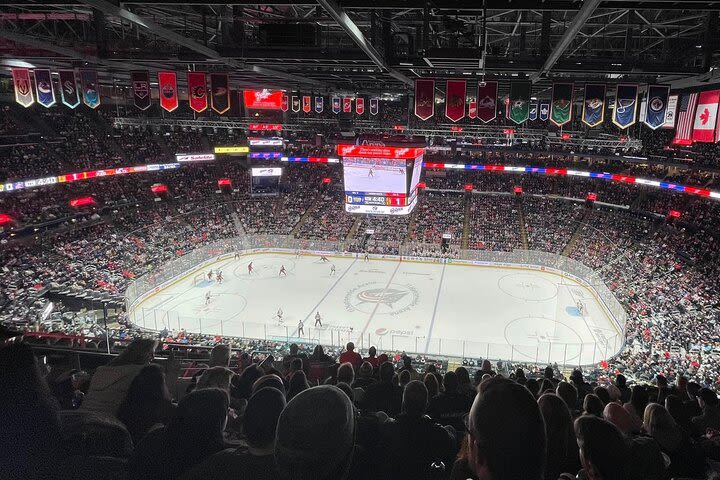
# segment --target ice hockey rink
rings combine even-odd
[[[151,329],[196,332],[208,334],[339,345],[352,341],[362,348],[375,344],[379,349],[461,357],[577,365],[595,363],[614,355],[622,345],[622,334],[594,292],[562,275],[514,267],[502,267],[374,258],[329,256],[327,263],[317,255],[297,255],[289,253],[249,253],[238,258],[219,261],[201,271],[189,272],[134,306],[130,312],[132,322]],[[223,271],[223,284],[205,276],[210,268]],[[315,317],[319,313],[322,325],[315,326]],[[247,273],[250,261],[254,268],[253,274]],[[283,265],[288,276],[278,275]]]

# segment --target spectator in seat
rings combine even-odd
[[[620,391],[621,397],[620,395],[620,400],[623,404],[629,401],[630,397],[631,391],[626,384],[627,381],[625,376],[621,374],[616,375],[616,380],[615,384]]]
[[[468,410],[474,399],[476,392],[472,385],[472,384],[468,370],[464,367],[458,367],[455,371],[458,381],[458,391],[468,399]]]
[[[400,412],[402,399],[402,389],[398,386],[392,383],[394,372],[393,365],[389,362],[385,362],[380,365],[379,371],[380,381],[368,388],[366,396],[367,406],[368,410],[376,412],[381,411],[385,412],[387,415],[392,416]]]
[[[602,419],[592,416],[581,416],[575,422],[575,431],[579,448],[584,477],[590,480],[629,480],[628,475],[629,449],[625,439],[618,429],[612,424]]]
[[[524,387],[512,381],[499,377],[494,377],[481,383],[468,418],[469,463],[478,480],[542,480],[545,467],[546,446],[545,427],[539,408],[532,394]]]
[[[316,345],[313,351],[313,353],[310,357],[310,361],[314,363],[325,363],[323,364],[335,363],[331,357],[324,353],[324,348],[320,345]]]
[[[117,413],[119,406],[125,398],[132,382],[142,369],[154,359],[154,351],[157,345],[155,340],[145,339],[138,339],[129,344],[124,351],[105,366],[98,367],[90,382],[89,390],[82,403],[81,410],[113,416]]]
[[[450,469],[450,464],[456,451],[454,430],[443,427],[425,415],[428,402],[428,390],[421,381],[412,381],[405,387],[402,403],[402,413],[382,426],[380,434],[380,444],[378,448],[380,454],[379,465],[380,478],[413,480],[428,478],[432,469],[431,465],[443,463],[448,473]]]
[[[375,383],[375,379],[372,378],[373,371],[373,367],[370,362],[364,361],[361,365],[358,371],[358,376],[354,380],[354,382],[350,385],[354,388],[360,388],[365,390],[371,385]]]
[[[635,435],[640,433],[640,427],[632,417],[629,412],[620,405],[616,403],[610,403],[603,409],[603,416],[605,420],[613,424],[622,433],[626,435]]]
[[[130,471],[133,478],[159,480],[168,480],[175,479],[193,467],[224,448],[223,435],[227,420],[228,400],[227,393],[219,389],[205,389],[191,392],[180,401],[175,416],[167,426],[151,430],[140,442],[130,460]]]
[[[227,449],[212,455],[182,476],[180,480],[220,480],[229,478],[240,479],[267,480],[274,480],[278,475],[274,459],[274,450],[275,432],[279,418],[286,405],[285,396],[275,388],[265,387],[256,391],[249,399],[243,420],[243,430],[247,442],[235,449]]]
[[[339,359],[339,363],[342,364],[349,362],[353,367],[355,369],[359,368],[362,362],[362,357],[356,352],[354,350],[355,347],[353,342],[348,342],[346,346],[346,351],[341,354]]]
[[[207,370],[216,367],[221,367],[226,368],[230,365],[231,351],[230,346],[223,344],[217,344],[211,350],[207,368],[199,368],[193,375],[191,384],[188,386],[187,391],[191,391],[196,388],[197,388],[198,380]]]
[[[668,474],[674,477],[682,477],[703,478],[705,471],[705,460],[703,455],[687,433],[683,431],[663,406],[655,403],[650,403],[644,411],[643,426],[644,430],[659,444],[662,452],[670,457],[670,464]]]
[[[446,373],[443,379],[443,391],[435,397],[430,399],[428,409],[428,415],[436,421],[443,425],[450,425],[458,431],[462,431],[464,428],[463,418],[469,411],[471,405],[466,397],[459,392],[458,378],[455,372],[450,371]]]
[[[376,368],[379,364],[379,360],[376,355],[377,355],[376,347],[372,346],[368,349],[368,356],[362,360],[365,362],[368,362],[374,368]]]
[[[556,388],[556,394],[565,401],[569,409],[572,416],[575,417],[577,416],[578,391],[573,384],[566,382],[560,382]]]
[[[636,425],[641,426],[643,422],[643,415],[646,407],[649,401],[649,396],[646,387],[642,385],[633,385],[631,392],[630,401],[624,404],[623,406],[628,412]]]
[[[691,426],[693,434],[697,436],[704,435],[707,429],[711,429],[720,431],[720,410],[718,407],[718,397],[713,391],[707,388],[701,388],[697,395],[698,406],[702,409],[702,415],[696,416],[691,419]]]
[[[354,440],[356,432],[356,422],[354,409],[348,396],[335,386],[324,385],[308,389],[300,393],[289,402],[279,418],[275,438],[275,457],[280,480],[345,480],[349,477],[354,450]]]
[[[595,394],[590,394],[585,396],[583,403],[583,415],[592,415],[597,417],[601,419],[603,415],[604,405],[601,399]]]
[[[227,367],[215,366],[204,371],[197,381],[196,389],[211,388],[219,388],[229,393],[230,386],[235,373]]]
[[[299,353],[299,349],[298,345],[293,343],[289,348],[289,354],[283,358],[283,368],[287,376],[290,372],[291,362],[295,359],[299,359],[303,362],[301,367],[307,376],[309,373],[310,364],[308,356],[304,353]]]
[[[294,373],[290,380],[287,393],[286,398],[288,402],[294,397],[306,389],[310,388],[308,383],[304,372],[301,370]]]
[[[352,365],[348,362],[346,363],[342,363],[339,367],[337,373],[337,383],[345,383],[349,385],[353,384],[354,378],[354,370]]]
[[[423,379],[423,383],[424,383],[428,391],[428,398],[433,399],[439,394],[440,388],[437,378],[434,374],[430,373],[426,373]],[[412,380],[412,373],[410,377]]]
[[[151,364],[144,367],[131,383],[126,396],[117,411],[117,418],[125,424],[133,440],[134,445],[137,445],[141,438],[156,424],[168,424],[175,410],[170,394],[166,385],[165,378],[162,368],[155,364]]]
[[[409,371],[412,380],[417,380],[422,378],[419,372],[413,367],[412,362],[412,358],[406,355],[402,357],[403,362],[403,366],[399,368],[398,373],[405,371]],[[439,382],[438,385],[439,388]]]
[[[251,394],[253,394],[259,390],[263,388],[274,388],[281,392],[284,396],[286,393],[285,386],[282,380],[279,376],[272,374],[268,374],[270,375],[265,375],[256,380],[252,387]]]
[[[573,422],[567,404],[556,394],[549,393],[541,396],[537,402],[544,420],[546,439],[548,444],[545,468],[545,479],[556,479],[563,473],[568,472],[575,475],[580,467],[579,453],[574,431]]]

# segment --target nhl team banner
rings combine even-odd
[[[340,97],[332,97],[332,112],[336,114],[339,114],[341,110],[341,101]]]
[[[668,99],[668,105],[665,116],[665,120],[662,126],[663,129],[670,129],[675,128],[676,115],[678,104],[678,95],[671,95]]]
[[[649,85],[647,92],[646,112],[644,122],[647,126],[654,130],[660,128],[665,122],[665,116],[667,109],[670,89],[670,85]]]
[[[322,96],[316,96],[315,99],[315,112],[318,113],[322,113],[324,109],[324,100]]]
[[[369,110],[371,115],[377,115],[379,112],[379,99],[377,98],[371,98],[370,101],[370,106]]]
[[[604,120],[605,103],[606,95],[606,84],[586,84],[585,87],[583,107],[582,114],[582,122],[591,127],[595,127],[602,124]]]
[[[445,112],[445,116],[455,123],[465,117],[466,88],[466,80],[447,80],[446,85]]]
[[[636,122],[636,109],[638,97],[638,84],[618,84],[616,88],[615,102],[612,119],[613,124],[623,129],[627,128]]]
[[[188,88],[189,105],[192,110],[198,113],[200,113],[206,110],[208,106],[207,84],[206,73],[202,72],[189,71],[187,74]]]
[[[145,110],[149,108],[151,104],[151,100],[149,76],[149,71],[132,71],[131,76],[134,104],[139,110]]]
[[[87,106],[93,109],[97,108],[101,104],[98,81],[97,71],[93,70],[80,70],[80,76],[82,89],[83,101]]]
[[[717,141],[718,131],[717,127],[718,109],[720,102],[720,90],[712,90],[700,93],[697,102],[697,106],[695,114],[695,119],[693,127],[692,138],[693,142],[713,143]]]
[[[30,76],[28,68],[12,68],[12,73],[16,102],[26,108],[32,105],[34,101]]]
[[[343,112],[346,113],[351,113],[352,111],[352,98],[348,97],[344,97],[343,100]]]
[[[302,108],[303,112],[308,113],[311,111],[311,96],[303,96],[302,99]]]
[[[61,100],[63,104],[72,109],[76,108],[80,103],[80,99],[75,76],[75,72],[72,70],[59,70],[60,84]]]
[[[571,83],[554,83],[550,110],[550,121],[557,126],[560,127],[570,122],[572,117],[572,111],[573,91],[574,85]]]
[[[468,118],[473,119],[477,118],[477,102],[475,101],[470,101],[468,104]]]
[[[539,119],[542,121],[546,121],[549,119],[549,115],[550,105],[549,103],[540,103],[539,112]]]
[[[415,79],[415,95],[414,112],[416,116],[422,120],[427,120],[434,115],[435,101],[434,91],[435,87],[435,80],[419,79]]]
[[[160,103],[161,107],[168,112],[171,112],[178,108],[179,103],[177,89],[177,82],[176,73],[173,71],[159,71],[158,74]]]
[[[495,81],[489,81],[484,84],[479,84],[478,88],[477,103],[477,116],[482,122],[487,123],[493,121],[497,115],[497,103],[498,83]]]
[[[533,121],[537,120],[538,116],[538,103],[536,102],[531,102],[530,105],[529,116],[529,120]]]
[[[292,111],[296,113],[298,113],[299,112],[301,108],[300,104],[300,100],[298,96],[292,96],[291,107]]]
[[[356,114],[360,115],[364,114],[364,98],[359,96],[356,100]]]
[[[289,107],[289,99],[287,94],[283,93],[281,99],[281,111],[286,112],[288,111]]]
[[[51,77],[51,73],[49,69],[34,69],[37,102],[47,108],[51,107],[56,103],[56,99]]]
[[[210,97],[211,109],[220,114],[227,112],[230,108],[230,102],[229,81],[228,74],[214,73],[210,73]]]
[[[531,82],[527,81],[513,81],[510,86],[509,103],[507,113],[507,117],[514,122],[518,124],[525,122],[529,119],[529,112],[531,85]]]

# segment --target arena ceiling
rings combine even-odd
[[[666,0],[639,1],[605,0],[440,0],[425,2],[398,0],[343,0],[244,2],[158,0],[147,2],[112,2],[105,0],[52,1],[48,2],[11,0],[0,8],[0,54],[5,68],[20,60],[37,67],[95,66],[104,82],[128,80],[130,69],[192,68],[209,71],[230,71],[235,85],[392,94],[405,92],[417,77],[503,78],[528,76],[541,88],[556,79],[669,82],[678,88],[720,82],[720,1]]]

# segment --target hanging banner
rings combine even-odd
[[[468,118],[473,119],[477,118],[477,103],[476,101],[472,101],[468,103]]]
[[[287,94],[283,93],[281,99],[281,105],[280,109],[284,112],[288,111],[289,107],[289,99]]]
[[[667,109],[670,89],[670,85],[649,85],[648,88],[646,97],[647,101],[645,108],[645,116],[644,123],[653,130],[660,128],[665,122],[665,117]]]
[[[647,110],[647,100],[644,94],[640,102],[640,106],[638,116],[638,122],[641,123],[645,123]]]
[[[149,108],[151,104],[151,98],[149,78],[149,71],[131,71],[131,80],[133,93],[134,105],[141,110],[145,110]]]
[[[361,115],[365,114],[364,113],[364,98],[359,96],[356,100],[356,114]]]
[[[302,99],[302,108],[303,112],[308,113],[311,111],[311,97],[309,96],[303,96]]]
[[[529,107],[531,87],[531,82],[527,81],[513,81],[510,86],[509,103],[506,115],[509,119],[518,124],[522,123],[528,120],[529,116]]]
[[[343,100],[343,112],[346,113],[351,113],[352,111],[352,98],[348,97],[344,97]]]
[[[72,109],[76,108],[80,103],[80,99],[75,76],[75,72],[72,70],[59,70],[60,84],[61,100],[63,104]]]
[[[497,115],[497,103],[498,83],[495,81],[489,81],[484,84],[479,84],[477,99],[477,116],[482,122],[487,123],[495,119]]]
[[[537,120],[538,116],[538,103],[536,102],[532,102],[530,103],[529,116],[529,121],[533,121]]]
[[[422,120],[427,120],[434,115],[435,101],[434,88],[435,90],[435,81],[433,80],[415,79],[415,95],[414,112],[416,116]]]
[[[600,125],[604,122],[604,118],[606,91],[606,84],[586,84],[585,86],[583,107],[581,119],[583,123],[584,123],[590,127],[595,127]]]
[[[718,140],[717,136],[718,132],[717,126],[718,110],[720,102],[720,89],[701,92],[698,97],[692,134],[692,142],[714,143]]]
[[[554,83],[551,103],[550,108],[550,121],[557,126],[560,127],[570,122],[572,117],[573,85],[572,83]]]
[[[179,100],[177,90],[177,82],[176,73],[173,71],[159,71],[158,74],[159,92],[160,104],[162,108],[168,112],[171,112],[178,108]]]
[[[32,105],[34,101],[30,76],[28,68],[12,68],[12,73],[16,102],[26,108]]]
[[[298,113],[300,110],[300,100],[298,96],[292,96],[291,108],[293,112]]]
[[[219,114],[223,114],[230,109],[230,102],[229,81],[228,74],[214,73],[210,73],[210,101],[212,110]]]
[[[282,101],[283,93],[282,91],[274,91],[266,89],[258,90],[250,90],[248,89],[243,91],[243,95],[245,108],[249,109],[280,110]]]
[[[324,109],[324,100],[322,96],[316,96],[315,99],[315,112],[318,113],[322,113]]]
[[[548,103],[540,103],[539,112],[539,119],[542,121],[547,121],[549,118],[550,104]]]
[[[56,99],[52,82],[50,70],[48,69],[34,69],[37,102],[47,108],[51,107],[56,103]]]
[[[200,113],[206,110],[208,106],[207,86],[206,73],[204,72],[188,71],[187,73],[188,91],[189,105],[192,110],[198,113]]]
[[[379,112],[379,99],[377,98],[371,98],[370,101],[370,114],[373,115],[377,115]]]
[[[668,99],[668,104],[665,115],[665,120],[662,126],[663,129],[671,129],[675,127],[676,114],[678,105],[678,95],[671,95]]]
[[[465,117],[466,89],[466,80],[447,80],[446,85],[445,112],[445,116],[455,123]]]
[[[87,106],[93,109],[97,108],[101,104],[97,73],[95,70],[80,70],[80,76],[82,89],[83,101]]]
[[[339,114],[341,110],[341,101],[340,97],[334,96],[336,97],[332,97],[332,112],[336,114]]]
[[[636,110],[638,95],[638,88],[637,84],[618,84],[616,88],[615,103],[613,111],[612,122],[621,129],[627,128],[636,122]]]

